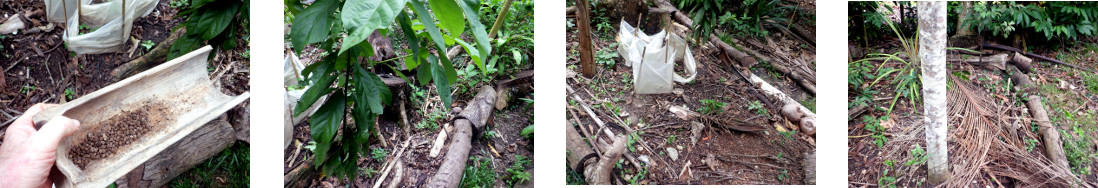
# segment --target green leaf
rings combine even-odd
[[[423,86],[427,85],[432,79],[432,66],[433,62],[426,62],[428,63],[423,63],[419,64],[417,70],[417,74],[416,76],[419,81],[420,85]]]
[[[400,26],[402,31],[406,37],[407,43],[411,48],[413,54],[420,54],[419,39],[415,37],[415,33],[412,29],[411,23],[410,19],[406,13],[402,11],[397,20]],[[421,60],[417,55],[410,56],[412,61],[408,61],[407,58],[404,62],[407,69],[412,69],[420,64]]]
[[[371,34],[377,29],[389,26],[404,7],[404,0],[347,0],[342,9],[341,20],[345,28],[349,30],[348,36],[344,39],[344,43],[339,52],[341,54],[348,49],[346,46],[353,46],[364,41]]]
[[[290,32],[291,40],[294,51],[299,53],[307,45],[325,40],[332,28],[332,11],[338,7],[339,0],[318,0],[306,8],[299,14],[295,16]]]
[[[169,60],[171,60],[188,53],[202,46],[202,41],[199,36],[191,35],[187,35],[181,37],[171,44],[167,58]]]
[[[308,89],[303,95],[295,107],[294,116],[299,115],[315,103],[320,97],[329,93],[332,91],[331,85],[335,80],[338,76],[328,74],[332,71],[329,69],[325,68],[324,72],[320,74],[316,74],[313,76],[319,76],[319,80]],[[327,65],[322,65],[323,67]]]
[[[317,143],[317,149],[314,153],[317,155],[317,159],[325,159],[325,155],[329,152],[326,151],[330,145],[339,128],[344,116],[346,102],[344,94],[342,92],[338,92],[330,96],[328,101],[319,108],[316,113],[311,116],[309,120],[310,126],[310,132],[312,137]],[[318,160],[317,164],[323,161]]]
[[[434,78],[435,82],[434,82],[439,95],[444,104],[446,108],[450,107],[451,101],[451,96],[450,83],[445,81],[446,79],[445,71],[441,69],[440,65],[433,63],[429,63],[432,65],[431,72]],[[435,62],[436,57],[432,54],[429,58],[429,62]]]
[[[289,13],[289,16],[297,15],[299,13],[304,10],[304,5],[299,1],[301,0],[284,0],[285,7],[286,7]]]
[[[454,0],[429,0],[429,4],[436,18],[438,18],[440,25],[449,32],[452,37],[459,37],[465,28],[465,18],[462,14],[457,2]]]
[[[193,16],[188,19],[197,19],[198,28],[189,28],[188,32],[198,32],[202,34],[202,40],[208,40],[212,39],[218,35],[228,27],[237,13],[240,5],[239,1],[222,1],[226,3],[214,4],[202,8],[207,9],[198,16]]]
[[[469,44],[461,40],[457,40],[456,42],[462,46],[473,60],[476,65],[481,71],[483,73],[485,73],[484,61],[482,59],[478,50]],[[486,73],[485,76],[487,76]]]
[[[362,148],[355,148],[360,151],[365,151],[365,149],[369,147],[368,140],[371,135],[377,114],[370,113],[368,109],[361,108],[356,107],[355,109],[352,109],[352,116],[355,120],[356,130],[354,136],[354,141],[358,143],[361,147]],[[356,105],[361,102],[356,100]]]
[[[480,48],[481,57],[486,57],[492,52],[492,48],[490,44],[491,40],[488,33],[486,33],[484,25],[480,21],[478,16],[478,12],[470,7],[469,5],[461,3],[457,3],[462,9],[468,20],[469,26],[470,24],[470,29],[474,35],[478,48]]]
[[[521,134],[523,137],[530,138],[534,136],[534,125],[532,124],[521,130],[520,136]]]
[[[440,32],[438,27],[436,27],[434,23],[430,21],[423,23],[432,41],[436,44],[437,48],[441,52],[447,49],[444,43],[443,38]],[[442,69],[448,84],[453,84],[456,80],[456,71],[453,67],[449,59],[445,55],[437,57],[442,63],[444,69]],[[410,1],[409,4],[411,4],[416,11],[415,11],[421,20],[425,19],[428,20],[435,20],[428,12],[421,2],[415,1]],[[431,69],[433,71],[437,66]],[[437,78],[442,78],[440,77],[434,77],[438,80]],[[435,62],[433,59],[431,62]]]
[[[383,114],[384,109],[383,106],[391,101],[392,95],[386,85],[381,81],[379,77],[372,73],[366,71],[361,66],[355,66],[355,71],[354,82],[355,90],[356,108],[365,109],[370,109],[373,114]]]

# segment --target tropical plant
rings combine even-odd
[[[451,86],[458,77],[450,58],[444,55],[434,55],[431,51],[445,52],[448,46],[461,45],[478,68],[484,72],[484,57],[492,53],[489,37],[479,19],[478,4],[466,1],[446,0],[431,0],[427,2],[415,0],[318,0],[307,7],[297,0],[286,0],[286,11],[293,19],[289,38],[294,52],[300,52],[307,45],[318,44],[316,48],[328,52],[320,61],[306,67],[301,73],[306,76],[304,82],[312,84],[295,108],[294,115],[300,114],[315,103],[322,96],[331,95],[309,119],[311,136],[317,143],[315,165],[325,174],[347,179],[356,174],[356,163],[360,155],[366,155],[369,138],[375,118],[384,113],[384,105],[389,104],[393,97],[386,85],[370,69],[385,67],[395,70],[393,61],[401,60],[406,68],[416,70],[415,78],[421,86],[433,82],[444,106],[451,106]],[[367,57],[373,56],[373,45],[365,39],[376,31],[381,33],[400,32],[405,37],[401,41],[407,48],[401,49],[405,56],[374,62]],[[474,44],[469,44],[460,38],[466,30],[473,34]],[[353,120],[353,124],[341,125],[348,113]],[[398,71],[392,71],[405,80],[410,79]],[[400,27],[397,31],[389,29],[394,23]]]
[[[980,32],[989,31],[995,36],[1009,37],[1013,32],[1034,32],[1044,36],[1048,41],[1056,38],[1074,40],[1082,36],[1095,36],[1098,32],[1098,22],[1090,18],[1098,19],[1098,2],[1034,2],[1030,3],[1020,2],[976,2],[973,6],[972,15],[967,17],[972,21],[967,21],[961,26]]]
[[[780,0],[749,0],[745,1],[741,4],[733,4],[723,0],[679,0],[678,7],[683,11],[688,12],[693,22],[694,39],[702,39],[707,38],[717,29],[725,29],[738,35],[748,35],[758,37],[765,36],[769,34],[765,28],[766,24],[776,27],[782,27],[790,21],[780,15],[795,8],[794,6],[784,5],[780,5]],[[726,26],[732,26],[732,28],[722,28]]]
[[[201,47],[206,44],[212,45],[217,49],[232,49],[236,47],[237,43],[236,38],[238,37],[236,32],[237,28],[248,26],[250,0],[192,0],[186,9],[182,10],[177,16],[185,16],[186,20],[179,26],[186,26],[186,33],[178,39],[172,43],[168,53],[167,59],[172,59],[190,52]],[[176,29],[181,29],[178,25]]]

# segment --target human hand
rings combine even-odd
[[[79,121],[61,116],[55,117],[38,130],[34,128],[32,117],[47,108],[58,105],[40,103],[33,106],[17,119],[7,128],[6,135],[0,148],[0,187],[17,187],[21,188],[38,187],[50,187],[53,182],[49,176],[56,159],[56,149],[61,139],[74,133],[79,127]]]

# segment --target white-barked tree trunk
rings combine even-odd
[[[946,66],[947,26],[946,19],[947,15],[946,2],[942,1],[918,2],[917,7],[918,14],[919,56],[922,74],[921,78],[923,85],[922,90],[923,94],[928,160],[928,181],[933,185],[939,184],[950,178],[947,144],[947,120],[947,76],[948,72]]]

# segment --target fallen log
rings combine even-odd
[[[1020,70],[1026,73],[1030,73],[1033,72],[1033,60],[1019,53],[1015,52],[1010,62],[1014,65]]]
[[[122,65],[116,68],[111,72],[111,76],[114,81],[119,81],[121,80],[165,62],[172,43],[173,43],[179,38],[186,33],[186,27],[182,27],[171,33],[170,36],[159,43],[151,50],[145,54]]]
[[[971,64],[983,67],[990,70],[997,71],[1005,70],[1006,63],[1009,59],[1009,54],[995,54],[997,55],[985,56],[968,56],[968,57],[953,55],[949,55],[947,62],[962,62]]]
[[[215,120],[204,125],[182,139],[140,165],[115,182],[118,187],[163,187],[177,176],[189,170],[209,158],[220,154],[222,150],[228,147],[231,142],[235,141],[234,132],[232,128],[227,121],[221,120]]]
[[[1072,68],[1084,70],[1090,72],[1095,73],[1096,71],[1092,69],[1084,67],[1081,67],[1071,64],[1054,59],[1043,56],[1033,53],[1023,51],[1019,49],[1007,46],[995,44],[987,43],[983,43],[983,47],[996,49],[1010,51],[1018,53],[1022,53],[1028,56],[1047,61],[1067,66]]]
[[[1038,93],[1025,91],[1035,91],[1035,86],[1027,76],[1014,67],[1010,67],[1011,78],[1014,80],[1016,91],[1022,93],[1028,93],[1026,104],[1031,114],[1036,122],[1039,126],[1039,132],[1042,134],[1045,151],[1045,155],[1055,164],[1065,169],[1071,169],[1068,162],[1064,151],[1063,151],[1061,139],[1059,131],[1051,124],[1049,117]]]
[[[579,134],[575,128],[571,127],[565,127],[566,131],[566,146],[567,150],[566,154],[566,158],[569,163],[569,167],[574,170],[580,171],[581,168],[588,166],[590,162],[595,162],[592,160],[583,161],[585,157],[591,154],[596,153],[589,147],[595,147],[594,145],[588,146],[587,142],[585,142],[585,138]]]
[[[451,188],[458,187],[461,181],[471,147],[472,127],[476,126],[480,131],[491,116],[495,99],[495,90],[490,86],[483,86],[480,92],[476,95],[453,121],[453,125],[455,125],[455,132],[453,137],[451,137],[450,147],[445,156],[443,163],[439,166],[438,171],[430,180],[427,187],[444,187]]]
[[[744,51],[751,53],[752,56],[763,60],[769,62],[769,65],[779,72],[792,78],[792,80],[804,88],[808,92],[815,94],[816,93],[815,82],[815,73],[814,71],[803,66],[804,63],[797,59],[791,58],[789,55],[779,51],[776,47],[764,45],[750,40],[746,43],[777,55],[766,56],[758,52],[744,46],[744,43],[734,38],[730,40],[738,46],[744,47]],[[777,60],[770,58],[772,57],[777,59]]]

